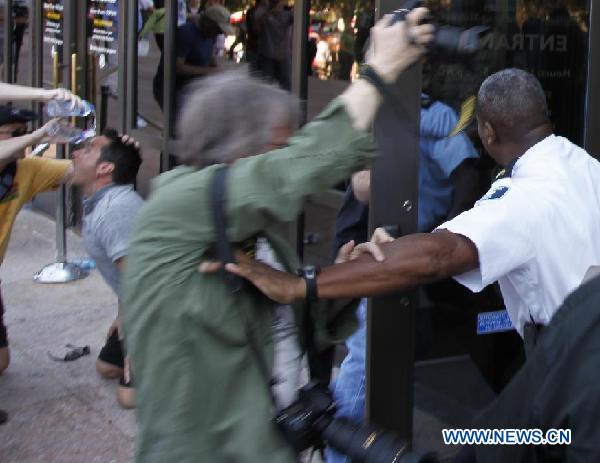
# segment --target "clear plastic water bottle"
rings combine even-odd
[[[73,116],[80,117],[84,117],[95,113],[94,105],[83,99],[81,104],[72,109],[71,107],[72,103],[71,101],[65,101],[51,100],[46,107],[47,114],[51,117],[69,117]]]
[[[96,268],[96,264],[95,260],[90,257],[81,257],[73,260],[72,263],[76,265],[81,269],[86,271],[90,271],[95,269]]]
[[[85,132],[80,128],[58,122],[50,125],[47,129],[47,135],[51,138],[70,143],[79,143],[87,138]]]

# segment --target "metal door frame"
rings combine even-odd
[[[409,442],[412,438],[414,356],[414,312],[416,308],[413,291],[372,299],[369,306],[367,341],[367,419],[371,422],[397,432]],[[416,232],[417,210],[419,142],[418,134],[410,143],[406,143],[406,134],[398,128],[396,117],[390,108],[383,107],[377,120],[375,134],[379,138],[380,156],[373,169],[372,198],[372,224],[399,224],[403,234]],[[292,78],[292,92],[299,97],[305,108],[307,97],[306,50],[310,0],[296,0],[294,7]],[[421,65],[415,65],[403,75],[397,86],[403,90],[405,108],[414,125],[419,126],[420,111]],[[399,0],[377,0],[376,5],[376,16],[381,16],[380,12],[391,12],[400,5]],[[300,251],[303,235],[303,225],[301,221],[290,234]],[[387,204],[399,204],[398,208],[388,211]],[[396,154],[398,145],[403,147],[402,158]],[[400,208],[407,200],[411,206]]]
[[[165,29],[164,40],[164,88],[163,92],[164,96],[163,103],[163,132],[161,156],[161,172],[169,170],[169,160],[170,154],[177,151],[177,142],[175,139],[175,86],[176,72],[175,68],[176,64],[176,36],[178,12],[178,4],[177,0],[166,0],[165,3],[167,25]]]
[[[122,110],[125,119],[124,130],[133,135],[141,141],[161,151],[160,172],[169,171],[169,154],[177,151],[178,142],[175,138],[175,79],[176,37],[178,10],[178,0],[165,0],[165,17],[166,25],[164,35],[163,102],[162,136],[154,136],[136,128],[138,97],[137,82],[138,78],[137,51],[138,47],[137,34],[137,13],[140,3],[136,0],[120,0],[125,4],[127,29],[122,35],[120,46],[124,48],[122,54],[123,60],[121,69],[125,70],[126,75],[123,79],[123,87],[127,95]]]
[[[403,291],[386,296],[369,299],[367,331],[367,389],[366,406],[367,417],[370,422],[399,433],[410,445],[412,441],[413,416],[414,349],[416,298],[415,291]],[[404,71],[396,85],[400,99],[398,103],[404,105],[405,121],[400,121],[392,108],[384,102],[375,121],[374,133],[380,153],[372,167],[370,223],[371,231],[380,225],[397,225],[400,236],[415,233],[417,229],[417,219],[420,140],[418,128],[420,124],[421,65],[417,64]],[[399,0],[376,0],[376,15],[377,19],[401,6]],[[398,207],[389,207],[390,203]]]
[[[13,28],[13,18],[12,14],[13,0],[5,0],[4,11],[4,30],[3,61],[3,79],[5,83],[13,83],[13,78],[12,68],[13,60],[12,50]]]
[[[590,0],[589,29],[588,69],[587,76],[587,87],[584,118],[585,116],[584,148],[592,155],[600,160],[600,134],[597,133],[600,126],[600,92],[600,88],[597,84],[596,78],[600,78],[600,6],[597,1]]]

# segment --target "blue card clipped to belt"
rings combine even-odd
[[[506,310],[499,310],[501,311],[483,312],[478,314],[477,323],[477,335],[482,335],[510,331],[514,329],[514,327]]]

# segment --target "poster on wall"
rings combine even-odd
[[[90,23],[90,34],[88,47],[90,54],[97,55],[100,68],[104,68],[109,60],[111,62],[116,62],[118,47],[118,15],[119,5],[118,0],[88,0],[88,19]]]
[[[56,46],[63,46],[63,11],[64,7],[61,0],[49,0],[44,2],[43,3],[43,16],[44,20],[43,35],[43,42],[52,45],[54,51]]]

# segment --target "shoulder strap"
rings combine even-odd
[[[227,232],[226,219],[224,211],[225,192],[226,180],[228,172],[228,167],[224,166],[217,169],[214,175],[211,192],[211,205],[214,225],[216,249],[218,258],[224,265],[228,263],[236,263],[232,248],[227,236]],[[234,293],[238,291],[242,288],[242,280],[237,276],[223,270],[224,274],[228,284]]]
[[[215,240],[218,260],[224,264],[229,263],[236,263],[235,258],[233,253],[233,249],[228,239],[227,234],[226,218],[224,210],[226,180],[229,168],[226,166],[222,166],[215,171],[211,187],[211,205],[214,224]],[[273,384],[273,379],[266,362],[262,355],[255,338],[250,327],[250,321],[244,310],[240,309],[240,313],[242,317],[249,345],[257,361],[262,374],[267,382],[270,389]],[[243,285],[243,281],[239,277],[228,272],[223,269],[224,274],[228,284],[233,292],[239,291]]]

